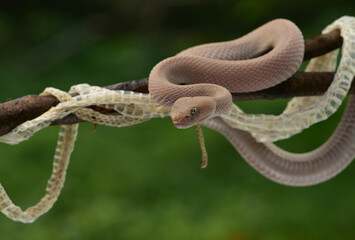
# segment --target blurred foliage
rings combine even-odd
[[[261,176],[246,163],[222,136],[210,130],[205,130],[209,159],[208,169],[199,169],[200,153],[194,129],[176,130],[169,119],[156,119],[133,127],[117,129],[101,126],[93,133],[93,125],[88,123],[81,124],[75,150],[72,156],[65,186],[59,199],[52,210],[32,224],[16,223],[0,215],[0,239],[53,240],[86,239],[122,239],[126,240],[145,239],[223,239],[227,240],[280,239],[354,239],[355,194],[353,187],[355,167],[351,165],[336,178],[313,187],[298,188],[283,186],[272,182]],[[288,1],[277,0],[263,1],[254,0],[218,1],[186,0],[148,1],[126,0],[122,1],[104,0],[50,1],[0,0],[0,102],[33,93],[38,94],[46,87],[51,86],[66,90],[72,85],[83,82],[99,86],[146,77],[157,62],[190,46],[213,41],[221,41],[236,38],[272,19],[280,17],[291,19],[301,28],[306,38],[318,34],[325,26],[341,16],[354,14],[355,2],[342,0]],[[16,146],[1,144],[0,181],[17,204],[24,208],[35,204],[44,193],[44,189],[51,170],[51,163],[58,127],[51,127],[38,133],[28,141]],[[339,112],[331,119],[319,124],[290,139],[277,143],[284,148],[296,152],[309,151],[320,145],[330,136],[341,116]],[[240,103],[245,110],[251,112],[279,113],[287,100],[255,101]]]

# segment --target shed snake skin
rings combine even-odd
[[[319,121],[324,120],[336,111],[349,90],[355,71],[355,18],[346,16],[337,20],[322,32],[326,32],[340,28],[343,39],[342,57],[332,84],[323,97],[310,97],[292,99],[283,114],[276,116],[245,114],[234,105],[214,115],[207,120],[203,119],[202,124],[223,134],[241,154],[249,164],[266,177],[276,182],[283,184],[297,186],[313,185],[324,181],[336,175],[350,163],[355,154],[354,97],[350,98],[343,118],[333,135],[323,146],[309,153],[301,154],[294,154],[283,151],[269,142],[261,143],[256,141],[273,141],[288,137]],[[149,94],[145,94],[123,91],[113,91],[84,84],[80,84],[72,87],[69,93],[79,94],[74,97],[65,92],[52,88],[48,88],[41,94],[55,96],[62,102],[37,118],[20,125],[7,134],[0,137],[0,141],[10,144],[16,144],[29,138],[36,132],[48,126],[52,121],[62,118],[71,113],[86,121],[112,126],[130,126],[157,117],[166,117],[170,115],[171,102],[166,106],[159,105]],[[0,210],[8,217],[16,221],[27,222],[32,222],[51,208],[56,200],[64,183],[66,170],[77,133],[77,124],[70,126],[61,126],[56,151],[53,163],[53,171],[48,183],[45,195],[38,204],[23,211],[13,203],[0,183]],[[311,60],[307,68],[310,71],[328,71],[334,69],[336,65],[337,51],[322,56]],[[86,107],[96,105],[117,111],[117,115],[105,115]],[[272,52],[269,48],[263,57]],[[249,131],[250,133],[245,132],[238,129]],[[209,57],[207,53],[203,58]],[[189,86],[178,86],[185,88]]]

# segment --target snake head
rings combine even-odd
[[[207,119],[213,116],[215,111],[216,105],[215,101],[210,97],[204,97],[183,97],[176,100],[171,109],[171,118],[176,128],[183,129],[188,128],[194,125],[198,124]]]

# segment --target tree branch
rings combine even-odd
[[[246,93],[233,93],[233,100],[238,101],[256,99],[266,99],[287,98],[299,96],[307,96],[320,95],[324,93],[330,84],[334,76],[334,72],[298,72],[284,82],[274,87],[256,92]],[[40,115],[59,103],[55,97],[51,96],[28,95],[24,97],[20,98],[0,104],[0,136],[9,132],[18,125],[28,120],[30,120]],[[319,56],[342,46],[342,40],[339,29],[329,33],[316,36],[305,41],[305,51],[304,60]],[[126,90],[145,93],[148,93],[148,78],[115,84],[105,87],[112,90]],[[83,121],[72,114],[62,119],[56,121],[51,124],[71,124]],[[355,93],[355,88],[351,87],[350,94]],[[105,109],[94,107],[98,111],[102,111]]]

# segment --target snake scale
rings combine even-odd
[[[320,121],[324,120],[336,111],[346,96],[355,73],[355,18],[346,16],[337,20],[325,29],[324,33],[339,28],[343,39],[342,56],[333,81],[327,92],[322,97],[306,97],[292,99],[283,113],[277,116],[244,113],[231,102],[230,91],[252,91],[272,86],[284,80],[295,72],[302,60],[303,52],[302,34],[292,22],[282,19],[275,20],[268,23],[239,39],[227,42],[201,45],[186,50],[157,64],[150,73],[149,88],[152,95],[125,91],[114,91],[82,84],[73,86],[69,91],[74,97],[65,92],[52,88],[46,88],[42,95],[54,95],[60,103],[35,119],[23,123],[4,136],[0,136],[0,141],[10,144],[16,144],[29,138],[36,132],[50,125],[52,121],[63,118],[69,114],[74,114],[83,120],[110,126],[128,126],[146,121],[152,118],[171,116],[174,124],[179,128],[186,128],[200,123],[223,134],[241,154],[249,164],[266,177],[278,183],[296,186],[312,185],[325,181],[340,172],[351,162],[355,155],[355,97],[351,97],[341,122],[329,140],[319,148],[309,153],[299,154],[289,153],[273,145],[271,141],[287,138]],[[0,211],[13,220],[24,222],[32,222],[51,208],[56,200],[64,183],[66,171],[77,134],[77,125],[61,126],[54,159],[52,175],[48,181],[45,196],[35,205],[23,211],[13,203],[0,183]],[[306,71],[333,71],[336,67],[338,52],[334,51],[325,55],[311,60]],[[112,115],[103,114],[87,107],[97,105],[117,112]],[[201,130],[197,128],[199,139],[203,138]],[[207,157],[201,140],[203,157]],[[249,69],[243,76],[243,68]],[[255,76],[260,76],[260,70],[263,74],[260,79]],[[207,162],[202,162],[202,167],[206,166]]]

